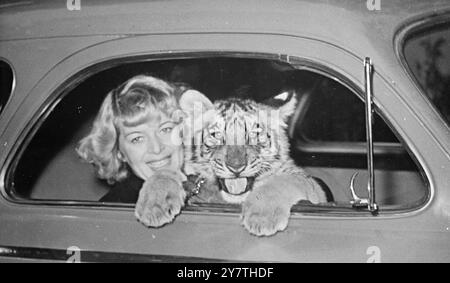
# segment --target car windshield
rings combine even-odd
[[[404,52],[405,58],[410,69],[416,80],[420,85],[424,92],[435,107],[440,113],[448,125],[450,125],[450,22],[443,25],[433,25],[417,32],[412,34],[406,41],[404,48]]]

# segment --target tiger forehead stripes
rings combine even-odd
[[[260,146],[267,145],[266,138],[270,141],[273,136],[273,142],[277,142],[277,136],[279,136],[279,130],[283,131],[285,126],[284,122],[280,117],[280,111],[264,105],[259,105],[255,102],[251,100],[244,100],[233,98],[231,99],[218,101],[214,104],[217,114],[215,118],[206,128],[205,134],[211,133],[215,136],[225,134],[222,139],[217,140],[227,146],[236,145],[247,145]]]
[[[245,145],[249,143],[250,136],[258,126],[258,122],[257,110],[251,101],[243,101],[236,99],[220,101],[215,103],[217,111],[216,123],[209,127],[209,132],[227,133],[224,136],[224,144],[229,145]]]

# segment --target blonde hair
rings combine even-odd
[[[96,169],[98,177],[106,180],[110,185],[125,178],[128,174],[128,167],[125,162],[121,161],[119,158],[118,138],[120,133],[119,129],[121,125],[135,125],[141,123],[147,119],[153,119],[163,113],[170,117],[178,107],[176,87],[160,79],[154,77],[143,75],[139,75],[130,79],[117,88],[107,94],[95,119],[90,133],[80,141],[76,149],[79,156],[87,162],[93,164]]]

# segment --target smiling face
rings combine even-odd
[[[112,115],[106,115],[105,119],[112,119],[117,138],[114,146],[116,155],[120,162],[128,164],[133,173],[142,179],[147,180],[157,171],[165,169],[180,172],[183,156],[180,133],[183,117],[182,112],[178,107],[174,87],[159,79],[152,77],[141,75],[132,78],[113,91],[111,99],[112,109]]]
[[[183,160],[180,133],[180,125],[163,113],[157,117],[145,120],[140,123],[127,125],[122,123],[119,128],[120,133],[119,138],[119,158],[123,161],[127,163],[135,174],[142,179],[145,180],[152,176],[156,171],[164,169],[175,171],[179,171]]]

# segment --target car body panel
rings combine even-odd
[[[450,238],[450,132],[448,128],[400,64],[393,43],[393,37],[405,22],[411,21],[420,15],[429,15],[450,11],[449,1],[434,1],[430,3],[409,0],[409,5],[396,1],[382,2],[383,9],[375,12],[367,10],[364,3],[359,6],[350,1],[334,4],[324,1],[159,1],[127,3],[126,10],[117,2],[104,3],[100,1],[83,2],[81,11],[68,11],[63,3],[59,6],[44,0],[38,4],[0,8],[0,56],[12,63],[18,84],[0,119],[0,187],[3,196],[0,200],[0,246],[64,250],[74,245],[85,251],[96,251],[154,256],[155,261],[170,255],[166,260],[207,261],[225,260],[238,261],[370,261],[374,247],[379,249],[382,261],[450,261],[448,246]],[[297,213],[291,217],[288,229],[274,236],[254,238],[240,225],[238,212],[208,212],[185,210],[174,222],[159,229],[148,229],[136,222],[132,207],[103,207],[96,204],[74,205],[63,203],[24,202],[12,200],[5,192],[5,170],[19,150],[19,146],[45,109],[42,105],[61,91],[61,87],[77,78],[84,69],[117,59],[144,56],[183,56],[205,52],[220,53],[232,52],[255,56],[274,56],[294,64],[298,58],[317,62],[345,76],[362,90],[364,86],[362,60],[369,55],[375,63],[374,89],[376,106],[400,136],[407,148],[419,162],[430,188],[429,202],[419,209],[396,213],[364,214],[357,216],[320,215]]]

